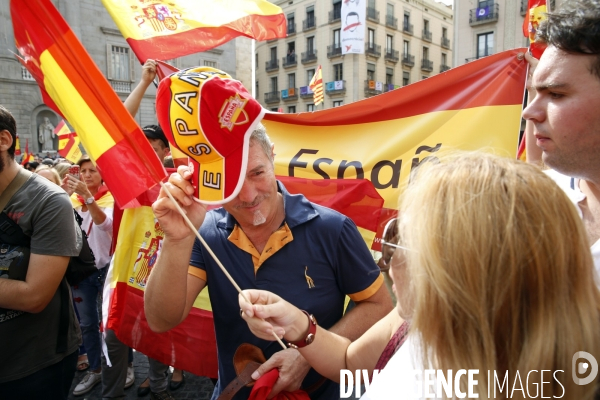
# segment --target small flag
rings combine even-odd
[[[310,89],[313,91],[313,97],[315,106],[323,102],[324,99],[323,88],[322,72],[321,65],[319,65],[314,75],[309,84]]]
[[[58,153],[64,158],[74,163],[75,163],[82,157],[82,153],[79,147],[80,140],[75,132],[71,132],[66,124],[63,119],[54,130],[54,134],[59,137],[58,149]]]
[[[34,161],[34,157],[33,154],[29,154],[28,139],[26,139],[26,142],[25,151],[22,158],[21,163],[21,165],[25,165],[26,163]]]
[[[14,155],[19,156],[17,155],[21,155],[21,148],[20,143],[19,136],[20,135],[16,134],[16,138],[15,151]]]
[[[529,38],[530,42],[530,52],[535,58],[539,59],[547,46],[543,44],[535,43],[535,38],[537,30],[541,22],[547,19],[547,12],[548,12],[546,0],[529,0],[527,13],[524,20],[523,27],[523,32],[524,36]]]

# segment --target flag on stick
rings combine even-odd
[[[200,3],[196,0],[171,0],[167,2],[141,2],[137,0],[101,0],[141,63],[150,58],[166,60],[211,49],[242,35],[260,41],[286,37],[287,33],[285,16],[281,8],[263,0],[204,0]]]
[[[26,143],[25,150],[23,156],[21,160],[21,165],[25,165],[25,164],[34,160],[34,158],[33,154],[30,154],[29,151],[28,143],[28,139],[26,139]]]
[[[166,177],[162,164],[138,125],[125,108],[117,95],[50,0],[11,0],[10,6],[16,44],[22,57],[21,61],[38,83],[45,103],[69,121],[75,129],[90,157],[94,161],[118,204],[123,207],[142,193]]]
[[[541,22],[547,19],[547,5],[546,0],[528,0],[528,6],[523,25],[523,32],[524,36],[529,38],[530,42],[530,49],[531,53],[535,58],[539,59],[547,46],[539,43],[535,43],[535,38],[536,32]]]
[[[20,143],[19,136],[20,135],[16,134],[16,138],[15,151],[14,155],[19,156],[17,155],[21,155],[21,148]]]
[[[315,106],[323,102],[324,96],[323,89],[323,85],[321,65],[319,65],[314,75],[309,84],[310,89],[313,91],[313,98]]]
[[[54,134],[58,136],[59,140],[58,149],[58,153],[64,158],[72,162],[72,163],[76,163],[81,157],[82,153],[79,147],[80,140],[76,133],[71,131],[62,119],[58,126],[54,130]]]

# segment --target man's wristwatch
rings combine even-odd
[[[85,200],[85,204],[88,205],[92,204],[95,200],[93,196],[91,197],[90,197],[86,199]]]
[[[295,349],[302,348],[306,346],[311,344],[314,340],[317,328],[317,323],[316,319],[313,314],[308,314],[308,312],[304,310],[301,311],[308,317],[309,323],[309,327],[307,335],[305,338],[298,341],[292,342],[288,342],[288,346]]]

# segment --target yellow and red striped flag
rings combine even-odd
[[[124,206],[167,176],[159,159],[140,128],[125,108],[117,95],[50,0],[11,0],[10,6],[16,44],[22,57],[21,61],[38,83],[45,103],[68,120],[75,129],[90,157],[94,161],[118,204]]]
[[[29,154],[28,139],[26,139],[26,143],[25,150],[23,156],[21,160],[21,165],[24,165],[29,162],[34,161],[34,157],[33,154]]]
[[[319,65],[314,75],[309,84],[311,91],[313,91],[313,98],[315,106],[323,102],[324,98],[324,93],[321,64]]]
[[[19,136],[20,135],[16,134],[16,138],[15,151],[14,155],[19,156],[17,155],[21,155],[21,148],[20,143]]]
[[[528,6],[527,13],[525,16],[523,26],[523,32],[524,36],[529,38],[530,42],[530,49],[531,53],[535,58],[539,59],[547,46],[536,42],[535,44],[535,35],[540,23],[546,19],[547,19],[547,4],[546,0],[528,0]]]
[[[368,245],[378,250],[383,225],[394,215],[402,189],[408,182],[411,171],[422,162],[435,159],[440,152],[453,149],[480,151],[491,151],[514,158],[517,153],[527,62],[517,56],[527,49],[517,49],[500,53],[454,68],[443,74],[367,99],[334,108],[309,113],[291,114],[267,113],[262,121],[277,149],[275,171],[278,176],[307,180],[311,183],[289,192],[301,191],[309,196],[330,194],[331,208],[337,209],[336,202],[346,203],[342,212],[354,219]],[[375,196],[365,197],[354,191],[342,192],[337,188],[339,181],[355,180],[366,181],[383,200],[383,208],[378,210]],[[367,226],[368,221],[376,221],[375,226]],[[366,222],[357,222],[356,214]]]
[[[140,62],[144,63],[149,58],[166,60],[211,49],[242,35],[260,41],[287,37],[286,19],[281,8],[263,0],[202,0],[179,0],[143,2],[136,0],[101,0]]]
[[[57,135],[59,139],[58,148],[58,153],[64,158],[72,162],[72,163],[76,163],[81,157],[82,153],[79,147],[80,140],[76,133],[70,131],[64,120],[61,121],[54,130],[55,135]]]

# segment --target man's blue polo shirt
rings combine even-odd
[[[343,316],[345,294],[357,301],[367,299],[379,289],[383,281],[380,272],[354,223],[347,217],[337,212],[310,202],[302,195],[290,195],[279,181],[278,188],[283,197],[285,214],[284,226],[272,235],[280,235],[273,241],[282,245],[270,246],[272,236],[261,256],[255,251],[254,260],[252,254],[242,249],[245,245],[233,244],[241,237],[242,241],[248,240],[236,223],[235,219],[222,208],[210,211],[200,229],[200,233],[239,286],[243,289],[258,289],[271,291],[299,308],[314,314],[319,324],[327,330]],[[213,394],[213,400],[236,376],[233,364],[233,356],[238,346],[243,343],[251,343],[261,348],[267,358],[282,349],[278,343],[259,339],[253,335],[239,314],[238,293],[200,242],[196,240],[190,262],[190,273],[205,280],[210,288],[209,294],[213,311],[219,360],[219,380]],[[310,396],[323,399],[339,398],[339,385],[329,380]],[[312,369],[301,386],[306,388],[318,381],[321,377]],[[234,399],[248,399],[251,388],[243,388]]]

